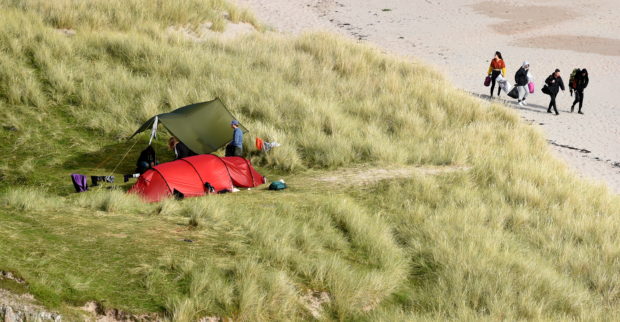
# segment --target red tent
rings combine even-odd
[[[227,189],[232,190],[233,186],[245,188],[255,187],[264,183],[266,179],[254,169],[249,161],[241,157],[220,157],[210,154],[202,154],[160,164],[142,174],[129,192],[138,194],[151,203],[172,195],[175,189],[186,197],[201,196],[206,193],[205,184],[208,183],[215,188],[216,192]]]

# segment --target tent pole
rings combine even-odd
[[[149,146],[151,145],[153,138],[156,138],[157,132],[158,120],[158,116],[155,116],[155,117],[152,128],[151,133],[151,135],[149,141]]]

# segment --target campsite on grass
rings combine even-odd
[[[210,153],[218,150],[231,141],[233,137],[230,127],[231,120],[236,120],[219,99],[185,106],[172,111],[154,116],[144,123],[129,139],[150,128],[149,148],[144,150],[137,162],[136,175],[138,181],[127,191],[140,196],[146,201],[155,202],[171,196],[180,199],[208,194],[218,194],[238,191],[238,188],[253,188],[265,183],[265,178],[254,169],[249,160],[241,157],[219,157]],[[176,160],[159,164],[151,145],[157,134],[158,124],[163,126],[173,138],[199,155],[184,157],[177,156]],[[84,175],[72,174],[72,179],[77,193],[89,190]],[[142,166],[144,151],[152,151],[146,166]],[[97,185],[97,181],[106,182],[105,177],[93,176],[93,185]],[[241,130],[247,133],[247,129],[239,124]],[[133,148],[134,144],[125,155]]]
[[[397,56],[367,42],[326,31],[307,31],[296,35],[277,31],[247,10],[225,0],[20,0],[0,0],[0,140],[0,260],[0,321],[421,321],[614,320],[620,313],[620,198],[605,187],[578,176],[553,154],[542,130],[499,101],[484,100],[454,86],[438,69],[410,56]],[[274,0],[268,3],[297,23],[294,10],[303,10],[302,17],[331,8],[349,13],[370,4],[364,1],[342,8],[347,1],[312,3]],[[389,8],[377,7],[361,12],[384,22],[412,23],[422,11],[399,20],[396,5],[409,4],[436,11],[445,2],[400,2]],[[444,55],[448,63],[469,53],[428,48]],[[424,46],[417,40],[390,34],[387,40]],[[453,8],[468,19],[478,15],[469,5]],[[485,72],[488,62],[481,59],[475,73]],[[344,27],[356,32],[355,20]]]

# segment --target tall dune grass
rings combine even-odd
[[[452,89],[439,75],[422,65],[405,62],[385,55],[374,49],[349,43],[329,34],[311,34],[292,40],[278,35],[257,33],[233,40],[219,40],[197,43],[161,32],[156,34],[130,30],[124,33],[108,28],[79,30],[75,36],[69,37],[50,28],[45,21],[13,9],[12,18],[2,24],[5,45],[20,40],[17,47],[5,46],[8,67],[0,77],[6,88],[19,88],[18,92],[5,94],[7,104],[36,107],[43,111],[57,111],[81,126],[109,137],[127,137],[142,122],[151,116],[186,104],[220,97],[230,109],[252,132],[246,139],[247,149],[252,150],[254,135],[283,143],[277,153],[254,160],[259,164],[289,171],[306,168],[332,168],[360,162],[446,164],[466,162],[463,146],[448,138],[457,136],[456,130],[471,121],[484,119],[490,112]],[[24,20],[34,20],[23,33]],[[444,155],[429,151],[447,151]]]
[[[172,25],[198,24],[206,22],[212,22],[224,26],[226,17],[235,23],[242,21],[250,23],[258,27],[256,20],[250,12],[232,5],[222,0],[209,0],[205,1],[193,0],[181,0],[173,2],[161,0],[148,1],[132,0],[90,0],[86,1],[74,0],[60,0],[52,2],[41,0],[30,0],[26,1],[12,0],[2,0],[3,7],[15,8],[21,11],[34,14],[42,18],[45,23],[58,29],[100,29],[125,30],[138,29],[154,24],[167,26]]]
[[[58,307],[93,300],[132,312],[158,311],[171,320],[192,321],[209,315],[243,320],[299,320],[315,318],[306,295],[324,292],[330,300],[320,305],[321,320],[351,320],[610,320],[619,314],[620,199],[603,188],[576,178],[549,153],[541,132],[520,122],[518,116],[498,105],[483,103],[457,90],[432,69],[329,34],[313,33],[295,37],[260,32],[233,39],[215,38],[197,43],[166,31],[168,26],[245,21],[260,27],[250,14],[221,1],[102,1],[1,1],[0,23],[0,136],[3,140],[0,162],[0,270],[14,270],[29,281],[30,291],[47,305]],[[70,196],[69,172],[108,174],[131,143],[123,141],[145,120],[155,114],[218,96],[251,131],[245,138],[246,150],[260,170],[285,176],[291,188],[277,195],[260,190],[179,201],[169,200],[153,205],[118,191],[102,189]],[[469,170],[432,177],[419,175],[362,186],[332,185],[313,181],[315,175],[357,165],[468,166]],[[267,155],[252,149],[254,136],[283,143]],[[133,151],[114,174],[131,171],[138,151]],[[161,155],[166,154],[161,138],[154,143]],[[77,33],[69,37],[58,28],[73,28]]]

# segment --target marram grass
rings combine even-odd
[[[620,291],[620,200],[605,189],[577,178],[551,156],[540,131],[520,123],[518,116],[499,105],[483,103],[453,88],[442,76],[422,64],[382,54],[378,50],[325,33],[312,33],[295,37],[259,32],[233,39],[213,38],[196,43],[168,30],[168,26],[194,26],[211,21],[215,29],[224,29],[227,23],[248,22],[262,30],[251,14],[222,1],[102,1],[4,1],[0,1],[0,133],[4,143],[0,148],[0,270],[12,271],[28,282],[27,290],[49,308],[63,311],[94,300],[107,307],[134,313],[155,312],[172,321],[193,321],[209,316],[245,321],[268,320],[612,320],[618,315]],[[272,178],[285,177],[290,188],[278,194],[259,189],[231,194],[147,204],[123,191],[128,185],[95,188],[85,194],[70,194],[69,173],[120,174],[132,171],[144,137],[113,172],[120,158],[133,143],[124,141],[147,117],[191,103],[219,97],[251,131],[245,138],[246,150],[260,171]],[[441,174],[420,174],[363,185],[318,182],[317,176],[338,176],[339,168],[375,167],[460,167],[464,170]],[[283,145],[263,155],[252,148],[255,135]],[[162,161],[171,160],[162,135],[154,142]]]

